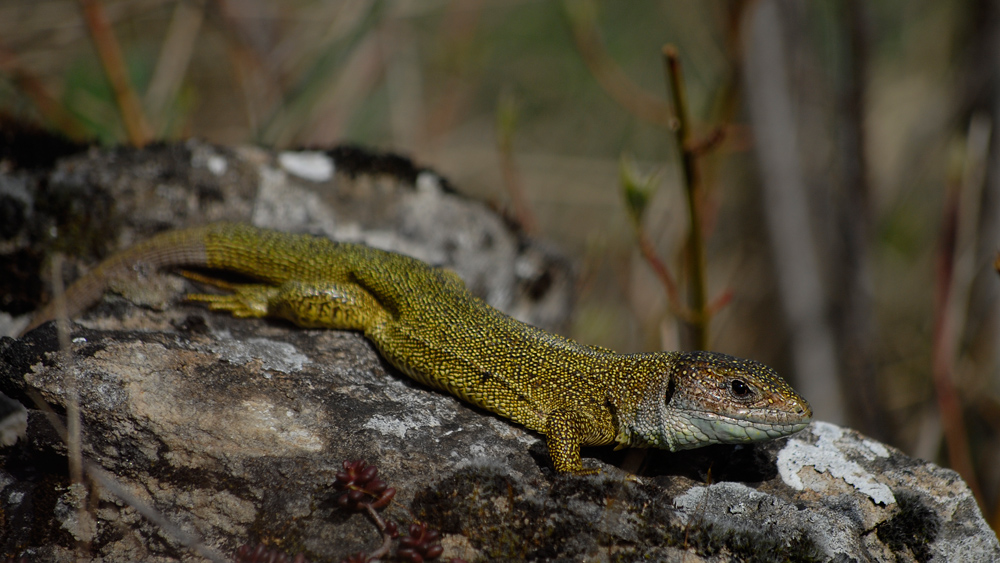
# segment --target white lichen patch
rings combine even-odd
[[[207,159],[206,164],[207,169],[216,176],[220,176],[224,175],[228,168],[228,163],[225,158],[217,155],[212,155]]]
[[[384,435],[390,435],[395,436],[401,439],[405,439],[407,433],[411,430],[440,426],[440,421],[429,414],[417,412],[406,416],[402,418],[395,418],[377,414],[372,416],[362,427],[365,428],[375,430]]]
[[[698,486],[692,487],[684,493],[674,498],[674,507],[683,511],[685,519],[690,514],[704,512],[707,496],[711,490],[719,492],[720,498],[726,498],[732,501],[728,506],[728,513],[733,514],[742,514],[747,512],[746,506],[769,500],[770,496],[740,483],[725,482],[709,486]]]
[[[234,364],[244,365],[252,361],[258,361],[264,370],[288,373],[300,371],[310,360],[289,343],[262,338],[250,338],[245,340],[222,340],[212,343],[211,350],[221,358]]]
[[[307,188],[296,182],[289,181],[289,174],[282,169],[263,165],[259,167],[259,184],[251,221],[254,225],[286,231],[330,235],[334,233],[337,225],[336,214],[315,191]]]
[[[443,191],[441,184],[440,178],[438,175],[428,171],[422,171],[417,177],[415,186],[418,192],[440,195]]]
[[[287,151],[278,154],[278,162],[283,169],[291,174],[313,182],[323,182],[332,178],[335,168],[333,160],[323,152],[313,151]]]
[[[878,504],[887,505],[896,501],[890,488],[878,480],[856,462],[848,460],[843,449],[851,447],[853,451],[871,460],[876,456],[888,457],[889,453],[884,447],[872,447],[869,439],[859,444],[840,442],[845,432],[842,428],[829,423],[817,422],[812,427],[813,434],[819,438],[816,446],[797,439],[791,439],[777,456],[778,471],[785,484],[797,490],[804,490],[807,485],[800,476],[800,471],[809,466],[819,473],[826,473],[849,484]],[[821,490],[821,486],[809,483],[810,489]]]
[[[88,542],[92,541],[96,532],[97,524],[92,514],[84,509],[88,495],[86,487],[80,483],[74,483],[69,486],[64,494],[59,497],[53,510],[54,514],[63,529],[67,531],[76,540],[82,542]]]
[[[241,403],[245,413],[243,433],[255,431],[260,441],[265,443],[272,442],[281,449],[315,452],[321,451],[324,444],[323,440],[309,429],[298,421],[295,415],[290,416],[287,410],[283,413],[278,413],[276,407],[272,403],[260,400],[246,400]]]
[[[875,457],[889,457],[889,450],[882,444],[873,440],[863,438],[862,443],[867,449],[869,453],[862,451],[862,454],[868,459],[875,459]]]
[[[195,144],[192,149],[191,165],[195,168],[204,168],[216,176],[222,176],[228,171],[228,162],[226,158],[216,153],[211,147],[200,144]]]
[[[674,498],[674,505],[679,511],[679,515],[685,524],[694,519],[715,523],[724,528],[746,529],[759,526],[764,521],[768,527],[767,534],[781,533],[780,530],[801,529],[802,521],[800,510],[779,497],[755,489],[741,483],[724,481],[707,486],[695,486]],[[816,530],[823,528],[814,538],[820,549],[828,559],[839,553],[859,553],[857,534],[853,531],[849,511],[841,510],[827,516],[813,515],[806,517],[817,528],[809,528]]]
[[[0,446],[11,446],[26,435],[28,421],[26,409],[20,403],[1,394],[0,395]]]
[[[246,528],[257,518],[257,509],[251,501],[240,498],[226,490],[214,490],[202,488],[178,488],[165,486],[161,483],[151,482],[149,490],[156,503],[179,508],[191,514],[197,514],[197,520],[193,523],[195,527],[204,530],[209,527],[236,535],[246,534]]]

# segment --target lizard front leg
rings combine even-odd
[[[546,418],[546,431],[547,445],[550,457],[557,472],[567,472],[579,475],[590,475],[599,473],[599,469],[587,469],[583,467],[580,449],[584,437],[580,429],[580,416],[567,409],[558,409],[548,414]]]

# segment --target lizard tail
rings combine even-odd
[[[208,261],[205,242],[206,236],[224,226],[217,224],[211,226],[164,232],[113,256],[98,265],[91,272],[74,282],[64,294],[65,312],[67,318],[73,318],[100,299],[112,281],[131,272],[154,271],[160,268],[182,265],[193,266],[206,266]],[[58,300],[54,299],[33,316],[31,323],[20,333],[23,335],[60,314]]]

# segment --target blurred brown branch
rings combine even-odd
[[[254,138],[259,141],[262,135],[273,143],[273,134],[268,136],[267,130],[275,128],[274,122],[285,116],[283,101],[285,84],[280,75],[269,65],[263,52],[266,47],[263,37],[267,35],[266,31],[257,28],[273,23],[252,17],[246,12],[252,12],[253,8],[249,3],[233,2],[229,0],[213,0],[214,9],[211,13],[217,17],[217,26],[226,39],[230,60],[238,82],[238,91],[242,98],[248,126]]]
[[[953,379],[954,365],[959,327],[955,325],[953,315],[949,314],[953,306],[952,299],[955,295],[956,245],[959,229],[959,215],[961,191],[959,182],[952,182],[946,198],[944,219],[939,238],[939,248],[935,266],[934,326],[932,352],[932,377],[947,448],[949,466],[960,474],[966,482],[980,507],[984,507],[983,499],[972,461],[962,404]]]
[[[665,72],[673,103],[676,123],[675,134],[680,152],[689,222],[689,230],[687,247],[688,269],[688,306],[693,314],[693,322],[686,322],[688,332],[687,347],[696,350],[707,350],[709,346],[709,333],[711,314],[707,306],[707,285],[705,269],[705,254],[702,227],[701,193],[697,162],[698,158],[722,141],[722,128],[717,128],[706,140],[694,141],[693,137],[682,69],[676,48],[669,44],[663,48]]]
[[[164,114],[171,103],[175,100],[188,68],[204,17],[204,2],[200,0],[184,0],[177,3],[166,34],[154,72],[146,91],[144,100],[147,109],[161,131],[165,121]]]
[[[643,225],[643,218],[650,198],[660,179],[658,174],[642,176],[637,172],[631,159],[624,156],[620,159],[619,178],[629,216],[640,252],[666,290],[668,307],[673,314],[685,320],[693,319],[691,313],[681,301],[679,288],[673,275],[665,263],[660,259],[650,238]]]
[[[524,232],[530,235],[537,233],[537,221],[524,192],[523,179],[517,167],[513,153],[513,138],[516,127],[518,110],[516,99],[509,93],[505,93],[500,96],[497,111],[497,144],[501,166],[503,184],[512,202],[516,218]]]
[[[596,25],[596,7],[593,3],[568,0],[563,3],[575,45],[581,57],[602,88],[621,106],[640,119],[670,129],[677,126],[671,115],[669,105],[659,98],[647,92],[632,81],[607,53]]]
[[[21,65],[18,56],[4,46],[0,46],[0,71],[6,73],[14,84],[35,106],[44,119],[52,126],[73,140],[78,141],[86,141],[89,137],[85,128],[73,115],[66,111],[64,107],[49,91],[43,82],[33,73]]]
[[[122,51],[100,0],[79,0],[87,26],[108,80],[111,85],[130,143],[135,146],[143,146],[153,139],[152,131],[146,119],[137,95],[129,80],[127,69]]]

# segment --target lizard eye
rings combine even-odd
[[[730,384],[730,389],[734,396],[738,398],[746,398],[752,395],[752,390],[748,384],[739,379],[733,379]]]

